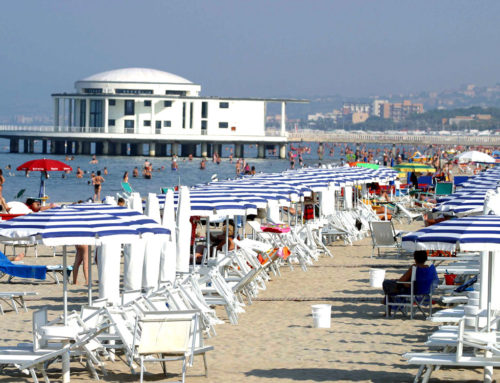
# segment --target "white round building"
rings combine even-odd
[[[225,98],[200,95],[201,86],[175,74],[149,68],[123,68],[95,74],[75,82],[75,91],[71,93],[58,93],[52,94],[54,102],[54,135],[66,138],[64,144],[56,140],[53,152],[59,153],[70,144],[73,153],[89,153],[89,142],[95,142],[96,154],[125,154],[130,150],[132,155],[142,155],[143,144],[149,144],[149,155],[166,155],[170,144],[170,154],[196,155],[196,145],[201,144],[201,155],[208,155],[212,149],[220,153],[220,144],[235,144],[235,156],[242,156],[243,144],[259,144],[259,155],[264,155],[264,145],[280,144],[284,155],[284,145],[286,141],[285,124],[285,103],[290,102],[304,102],[304,100],[248,98]],[[267,102],[280,102],[282,111],[282,122],[280,135],[266,135],[266,106]]]

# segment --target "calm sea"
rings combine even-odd
[[[102,188],[101,197],[121,192],[121,181],[125,171],[129,171],[129,182],[133,189],[143,196],[149,192],[159,193],[162,187],[171,187],[179,184],[191,186],[196,184],[210,182],[212,175],[217,174],[219,180],[236,177],[235,164],[229,162],[230,146],[222,146],[222,162],[218,165],[209,159],[204,170],[200,169],[200,158],[195,158],[191,161],[179,158],[177,171],[171,171],[171,159],[167,157],[156,158],[140,157],[104,156],[98,157],[98,164],[89,164],[91,156],[85,155],[75,156],[74,160],[66,161],[65,156],[51,155],[45,157],[56,159],[64,162],[73,167],[73,172],[64,176],[61,172],[50,172],[50,177],[46,182],[46,194],[50,197],[49,202],[69,202],[87,199],[93,197],[93,186],[89,183],[91,171],[108,169],[108,175],[104,175],[105,181]],[[7,201],[13,200],[15,195],[22,189],[26,189],[22,201],[27,197],[38,197],[40,184],[40,172],[32,172],[27,178],[23,172],[15,171],[15,168],[27,161],[38,158],[43,158],[43,154],[14,154],[8,153],[8,141],[0,139],[0,166],[3,170],[6,181],[3,190],[3,195]],[[290,167],[289,161],[273,157],[262,159],[257,159],[255,146],[246,145],[244,151],[247,162],[252,166],[256,167],[257,172],[282,172]],[[141,170],[146,159],[152,163],[154,170],[152,179],[132,178],[132,171],[136,166]],[[303,153],[304,164],[308,166],[317,166],[319,162],[316,143],[305,143],[301,145],[311,147],[310,153]],[[341,157],[340,147],[335,147],[335,154],[331,157],[327,147],[322,163],[338,163]],[[86,173],[83,179],[77,179],[74,172],[78,166]],[[393,147],[389,145],[368,145],[372,149]],[[35,151],[41,152],[41,146],[38,142],[35,146]],[[13,171],[4,169],[10,164]],[[410,150],[419,148],[406,148]]]

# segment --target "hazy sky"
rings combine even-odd
[[[426,90],[441,90],[469,83],[484,85],[500,82],[500,1],[433,0],[425,1],[346,0],[342,1],[302,0],[199,0],[141,0],[74,0],[68,1],[12,0],[2,2],[0,17],[0,113],[34,106],[51,108],[50,92],[71,91],[76,80],[98,72],[125,67],[148,67],[172,72],[202,85],[204,95],[273,97],[278,96],[305,97],[336,94],[359,96]]]

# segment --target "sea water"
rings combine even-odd
[[[91,172],[103,171],[107,167],[108,175],[102,174],[105,180],[102,186],[101,199],[108,195],[115,195],[122,192],[121,182],[125,171],[129,172],[129,185],[143,196],[150,192],[160,193],[161,188],[179,185],[186,185],[190,186],[210,182],[214,174],[221,180],[236,177],[236,158],[231,163],[228,157],[232,146],[228,145],[222,145],[222,159],[220,164],[216,164],[209,158],[206,162],[206,169],[200,169],[201,158],[193,158],[192,162],[185,158],[179,158],[177,171],[171,170],[172,159],[168,157],[128,156],[98,156],[98,164],[90,164],[91,155],[76,155],[73,160],[67,160],[65,155],[8,153],[8,140],[0,140],[0,167],[3,171],[5,179],[3,190],[3,197],[10,202],[21,189],[26,189],[24,194],[20,200],[24,201],[28,197],[38,197],[40,189],[40,172],[31,172],[27,178],[24,172],[14,170],[20,165],[29,160],[46,157],[64,162],[72,167],[73,171],[67,175],[62,172],[49,172],[49,178],[45,183],[45,193],[49,198],[48,202],[75,202],[81,200],[86,200],[93,197],[94,191],[90,176]],[[257,173],[281,172],[290,168],[290,161],[271,156],[265,159],[257,159],[257,150],[255,146],[245,145],[244,151],[246,160],[250,166],[255,166]],[[330,157],[329,149],[325,147],[325,153],[323,158],[320,162],[317,151],[318,143],[304,143],[293,145],[310,147],[310,152],[302,154],[305,166],[316,166],[320,163],[338,163],[341,157],[340,148],[335,148],[335,153]],[[154,171],[151,179],[144,179],[141,172],[146,159],[152,163]],[[83,179],[77,179],[75,173],[78,166],[85,172]],[[393,147],[389,144],[384,145],[367,145],[372,149]],[[139,178],[131,177],[134,167],[139,168]],[[295,168],[299,167],[298,161],[296,157]],[[40,151],[41,147],[35,146],[35,151]],[[351,149],[355,149],[355,144],[350,144]],[[5,169],[7,165],[11,166],[11,170]]]

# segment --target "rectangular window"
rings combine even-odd
[[[189,126],[191,130],[193,127],[193,102],[191,102],[190,105],[190,126]]]
[[[127,115],[135,115],[135,104],[134,100],[125,100],[124,107],[124,114]]]
[[[103,125],[103,100],[90,100],[90,105],[89,126],[92,127],[102,127]]]
[[[115,106],[116,102],[116,100],[114,99],[109,99],[108,101],[108,105],[111,106]]]
[[[172,101],[164,101],[164,107],[171,107],[172,105]]]
[[[228,128],[228,122],[219,122],[219,128]]]
[[[202,120],[201,123],[201,129],[203,130],[207,130],[207,122],[206,120]]]
[[[220,102],[219,105],[220,108],[229,108],[229,103],[227,102]]]
[[[183,103],[182,118],[182,128],[185,129],[186,125],[185,126],[186,122],[186,103]]]
[[[150,127],[151,125],[151,120],[144,120],[143,124],[144,124],[145,127]]]
[[[202,102],[201,113],[201,118],[208,118],[208,102]]]
[[[80,103],[80,127],[85,127],[86,125],[86,100],[81,100]]]
[[[171,122],[170,120],[167,120],[163,121],[163,127],[171,127]]]
[[[139,89],[115,89],[115,93],[120,94],[153,94],[153,91],[151,90]]]
[[[155,133],[157,134],[161,134],[161,128],[162,122],[160,121],[155,121]]]
[[[125,133],[134,133],[135,120],[125,120],[124,125],[125,123]]]
[[[97,94],[99,94],[103,92],[102,88],[85,88],[83,89],[84,93]]]
[[[181,91],[168,90],[164,93],[167,95],[176,96],[186,96],[186,91]]]
[[[151,100],[145,100],[144,102],[144,106],[147,107],[151,107]]]
[[[115,119],[108,119],[108,126],[115,126]]]

